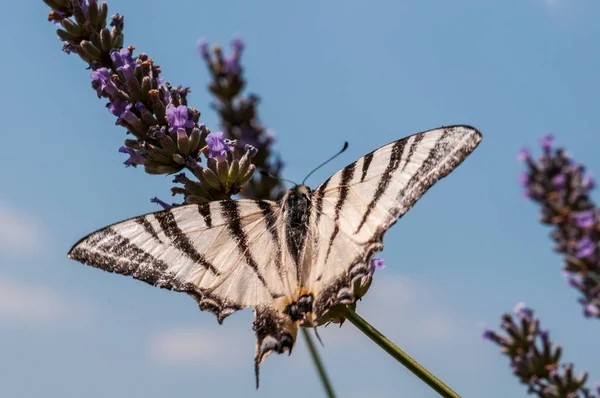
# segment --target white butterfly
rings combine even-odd
[[[382,250],[382,236],[434,183],[451,172],[477,147],[482,137],[476,129],[468,126],[450,126],[419,133],[383,146],[343,168],[313,191],[308,186],[298,185],[288,191],[280,201],[254,200],[227,200],[182,206],[137,217],[108,226],[85,237],[72,248],[67,257],[107,271],[128,275],[153,285],[187,293],[198,302],[200,309],[213,312],[220,323],[233,312],[248,307],[254,308],[255,318],[253,325],[257,340],[255,362],[257,385],[259,365],[269,353],[291,351],[296,338],[298,327],[315,327],[331,321],[338,322],[332,309],[337,305],[352,304],[366,293],[372,279],[368,264],[374,254]]]

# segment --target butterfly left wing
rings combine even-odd
[[[107,271],[131,276],[152,285],[189,294],[197,301],[201,310],[208,310],[216,315],[219,323],[233,312],[246,307],[255,308],[255,320],[253,325],[257,338],[255,361],[258,381],[258,365],[272,350],[280,353],[291,349],[295,341],[297,328],[288,318],[281,313],[280,302],[284,302],[294,288],[287,282],[293,278],[288,274],[279,236],[282,227],[279,204],[270,201],[236,200],[222,201],[181,206],[145,215],[111,225],[93,233],[82,239],[70,251],[67,257]]]
[[[435,182],[449,174],[475,149],[481,140],[481,134],[474,128],[467,126],[452,126],[422,132],[391,143],[366,155],[335,174],[314,191],[312,199],[313,258],[308,280],[303,283],[315,293],[315,317],[322,323],[328,320],[326,313],[331,306],[343,303],[353,303],[366,292],[370,283],[369,264],[373,255],[383,249],[382,239],[384,234]]]

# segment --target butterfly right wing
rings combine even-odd
[[[352,303],[365,292],[370,282],[369,262],[374,254],[383,249],[382,239],[385,233],[400,217],[406,213],[427,190],[457,167],[478,145],[481,140],[480,132],[469,126],[449,126],[416,134],[388,144],[357,160],[335,174],[314,191],[312,215],[315,247],[309,279],[305,284],[318,293],[315,303],[315,314],[318,319],[333,305],[340,303]]]

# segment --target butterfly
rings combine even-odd
[[[281,353],[292,350],[299,327],[316,327],[329,322],[343,322],[334,310],[341,305],[352,305],[365,294],[373,278],[368,266],[374,254],[383,249],[382,239],[385,233],[435,182],[449,174],[477,147],[482,138],[480,132],[469,126],[449,126],[418,133],[383,146],[343,168],[312,191],[307,185],[295,185],[279,201],[259,200],[225,200],[186,205],[144,215],[110,225],[82,238],[68,253],[69,258],[108,271],[130,276],[155,286],[186,293],[198,303],[200,310],[214,313],[219,323],[236,311],[249,307],[254,309],[255,318],[252,327],[256,334],[255,366],[257,389],[260,363],[272,352]]]

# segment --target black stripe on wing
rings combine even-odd
[[[244,257],[247,263],[267,290],[272,294],[268,287],[265,279],[261,272],[257,263],[249,249],[248,241],[248,237],[242,227],[239,209],[239,203],[235,200],[225,200],[220,202],[221,212],[227,224],[227,228],[230,235],[237,244],[238,250]]]
[[[275,265],[277,269],[278,273],[283,280],[284,276],[284,272],[282,262],[282,257],[281,244],[277,227],[277,217],[274,212],[270,203],[260,199],[257,203],[263,214],[267,228],[270,233],[276,248],[275,259]]]
[[[212,273],[216,275],[220,275],[219,270],[204,257],[204,255],[198,252],[189,238],[181,229],[178,225],[172,212],[173,211],[168,210],[163,212],[154,213],[154,216],[157,220],[164,234],[170,239],[173,246],[180,250],[184,255],[196,263],[201,265],[208,269]]]
[[[388,164],[383,174],[379,180],[377,188],[371,201],[368,205],[366,210],[359,224],[355,233],[358,233],[365,223],[372,211],[376,206],[381,197],[383,196],[402,160],[402,154],[408,139],[403,139],[396,142],[393,146]],[[410,148],[405,162],[404,167],[408,164],[420,141],[423,139],[424,135],[417,135],[415,138]]]
[[[341,210],[346,202],[350,186],[348,185],[353,178],[356,164],[356,161],[347,166],[342,170],[342,174],[340,179],[339,190],[339,195],[337,201],[335,205],[334,222],[334,229],[329,239],[328,247],[327,252],[325,258],[325,264],[326,264],[332,248],[335,238],[339,232],[339,225],[338,223]]]

